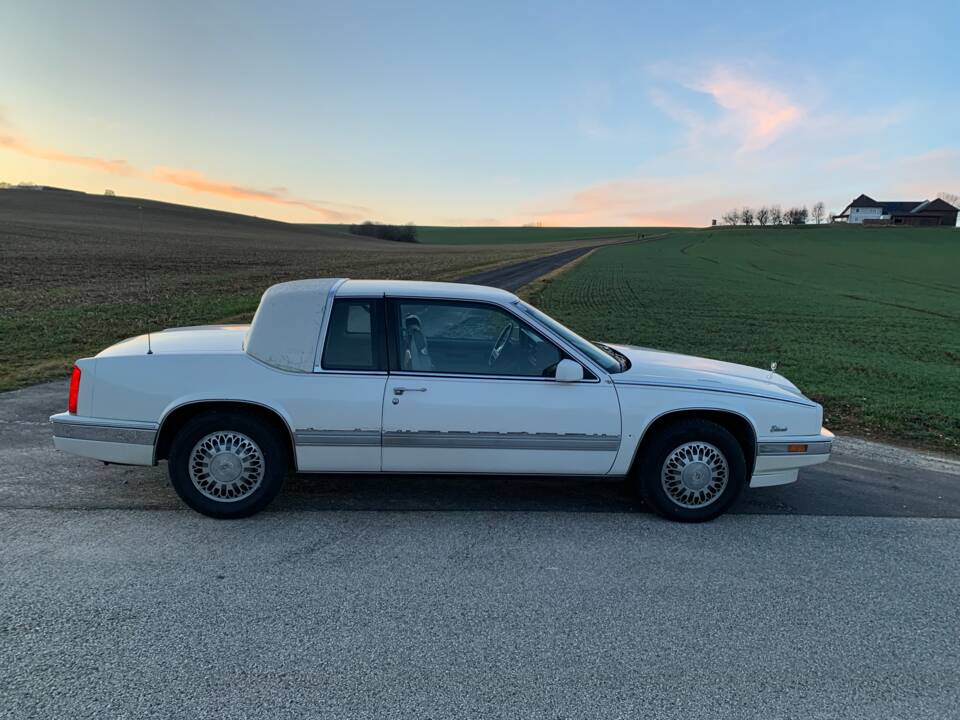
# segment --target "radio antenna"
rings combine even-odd
[[[145,310],[149,300],[148,289],[148,275],[146,265],[146,254],[142,266],[144,302],[145,304]],[[138,205],[139,235],[139,245],[142,251],[146,251],[143,241],[143,209],[142,205]],[[149,320],[145,314],[144,321],[146,328],[146,333],[148,349],[147,354],[152,355],[152,347],[151,336],[149,326]]]

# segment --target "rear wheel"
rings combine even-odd
[[[686,522],[701,522],[713,519],[728,510],[737,499],[746,483],[746,465],[743,451],[735,437],[725,428],[709,420],[693,419],[678,422],[661,429],[646,445],[638,470],[636,481],[643,497],[658,513],[669,519]]]
[[[285,445],[274,429],[259,422],[255,418],[240,413],[210,411],[189,420],[174,437],[168,460],[168,470],[174,489],[185,503],[200,513],[216,518],[238,518],[252,515],[267,506],[279,491],[289,464]]]

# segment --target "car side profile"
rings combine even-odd
[[[486,287],[448,283],[315,279],[280,283],[266,290],[251,324],[178,328],[131,338],[75,363],[67,411],[51,417],[57,449],[110,463],[150,466],[166,459],[173,488],[192,509],[217,518],[245,517],[263,509],[277,494],[287,473],[340,473],[522,474],[624,477],[662,516],[681,521],[708,521],[731,507],[745,486],[762,487],[794,482],[800,468],[828,460],[834,435],[822,428],[822,409],[779,374],[750,367],[634,347],[588,341],[511,293]]]

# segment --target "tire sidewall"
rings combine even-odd
[[[176,492],[186,504],[196,511],[208,516],[218,518],[237,518],[246,517],[260,511],[270,503],[279,491],[287,472],[288,464],[288,453],[276,431],[256,419],[239,413],[214,411],[201,414],[191,419],[179,430],[172,443],[168,461],[170,479]],[[264,459],[264,476],[260,485],[254,493],[241,500],[230,502],[217,501],[204,495],[194,486],[189,473],[190,455],[198,442],[208,434],[222,431],[232,431],[244,434],[253,440],[259,447]]]
[[[722,426],[707,420],[689,420],[667,427],[656,436],[645,451],[638,478],[642,495],[659,514],[670,519],[685,522],[702,522],[714,519],[728,510],[737,500],[746,484],[746,464],[742,448],[734,436]],[[724,456],[728,463],[729,477],[727,485],[717,500],[703,508],[685,508],[675,504],[662,487],[661,476],[663,465],[670,453],[683,444],[695,441],[706,442],[716,447]]]

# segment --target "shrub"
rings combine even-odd
[[[365,223],[351,225],[349,233],[353,234],[400,242],[417,243],[416,230],[416,226],[412,223],[405,225],[394,225],[378,223],[370,221],[363,222]]]

